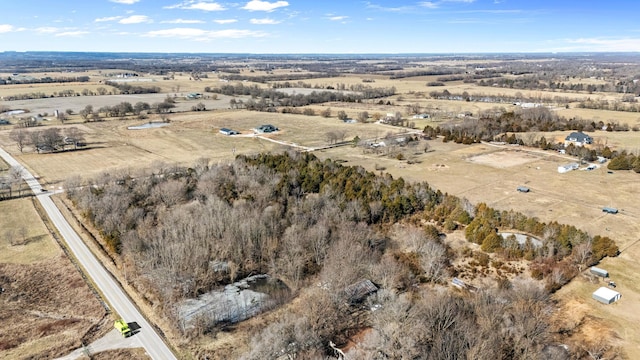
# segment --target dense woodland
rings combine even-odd
[[[147,299],[175,320],[174,304],[252,274],[266,273],[282,281],[306,304],[256,332],[245,359],[260,359],[284,356],[310,358],[334,354],[329,342],[342,346],[357,333],[363,339],[354,356],[359,359],[387,359],[424,357],[432,359],[496,359],[541,359],[566,358],[566,350],[554,345],[559,332],[548,322],[553,306],[548,296],[582,269],[606,256],[617,256],[618,249],[610,238],[589,235],[571,226],[542,222],[511,211],[499,211],[436,191],[424,183],[410,184],[387,175],[382,176],[329,160],[321,161],[311,154],[291,153],[238,156],[233,163],[211,167],[208,160],[200,159],[190,169],[157,164],[145,174],[105,174],[84,187],[79,177],[67,181],[68,195],[86,218],[99,229],[106,250],[125,268],[127,277]],[[451,264],[460,254],[449,248],[443,238],[455,229],[465,229],[472,255],[492,253],[503,261],[526,258],[536,280],[526,280],[528,276],[499,276],[498,286],[490,286],[472,294],[443,288],[460,271]],[[365,278],[370,280],[381,289],[363,302],[352,303],[344,289]],[[544,245],[535,248],[531,243],[520,246],[496,234],[499,229],[516,229],[541,238]],[[196,334],[215,331],[225,324],[203,323]],[[571,350],[578,356],[588,350],[589,344],[579,344]],[[217,356],[203,351],[197,355]]]

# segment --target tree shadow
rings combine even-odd
[[[12,242],[12,245],[19,245],[24,246],[28,245],[32,243],[38,242],[45,239],[48,235],[44,234],[42,235],[34,236]]]

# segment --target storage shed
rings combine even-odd
[[[606,304],[610,304],[617,301],[621,298],[621,294],[616,291],[610,289],[605,287],[601,287],[592,294],[592,298],[602,303]]]
[[[530,189],[527,187],[523,186],[519,186],[518,188],[517,186],[517,191],[520,192],[526,193],[530,192]]]
[[[605,207],[601,210],[604,212],[611,214],[616,214],[618,213],[618,209],[610,207]]]
[[[604,278],[608,278],[609,276],[608,270],[607,272],[606,270],[596,267],[592,267],[591,266],[590,271],[593,275],[599,276]]]

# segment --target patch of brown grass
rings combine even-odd
[[[0,297],[0,359],[42,358],[60,356],[78,347],[88,331],[106,315],[105,310],[68,259],[62,255],[41,262],[28,265],[22,264],[0,264],[0,287],[5,288]]]

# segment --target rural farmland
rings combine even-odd
[[[617,91],[615,84],[634,76],[635,66],[615,57],[616,74],[610,74],[610,59],[598,58],[594,65],[584,59],[543,57],[449,59],[431,56],[359,59],[231,57],[222,61],[217,58],[133,60],[121,69],[105,64],[103,69],[85,68],[61,54],[68,66],[78,65],[78,81],[0,85],[1,106],[0,145],[36,177],[89,247],[179,358],[274,358],[278,356],[370,358],[383,336],[417,342],[386,358],[418,357],[440,346],[463,358],[489,359],[496,354],[484,351],[490,342],[508,358],[587,358],[598,352],[602,358],[634,358],[640,355],[636,322],[640,289],[636,284],[640,206],[636,203],[639,120],[628,95]],[[56,267],[62,293],[74,292],[90,314],[53,314],[64,320],[38,326],[45,335],[68,325],[87,335],[35,340],[0,334],[0,355],[15,359],[43,354],[63,357],[88,342],[112,343],[118,357],[140,352],[109,338],[118,315],[100,306],[105,297],[91,291],[91,279],[85,281],[53,230],[9,165],[0,167],[3,239],[0,257],[0,286],[36,300],[27,304],[32,314],[53,311],[39,308],[48,278],[35,278],[33,287],[19,288],[25,273]],[[607,283],[588,274],[592,264],[607,269],[621,298],[608,306],[592,299],[592,293]],[[530,70],[540,64],[563,71],[535,74],[547,83],[572,77],[552,90],[531,85]],[[70,73],[40,70],[22,71],[21,79],[66,79]],[[0,293],[7,318],[20,318],[19,297]],[[437,319],[448,311],[456,318],[453,332],[438,331]],[[570,132],[588,134],[593,142],[579,146],[564,144]],[[408,315],[416,321],[395,336],[392,328]],[[588,65],[603,76],[596,80],[582,69]],[[578,169],[560,174],[558,167],[575,163]],[[522,317],[523,306],[540,316]],[[122,73],[135,80],[113,82]],[[5,71],[0,79],[15,78],[12,71]],[[16,95],[35,98],[5,100]],[[423,344],[420,337],[437,339]]]

